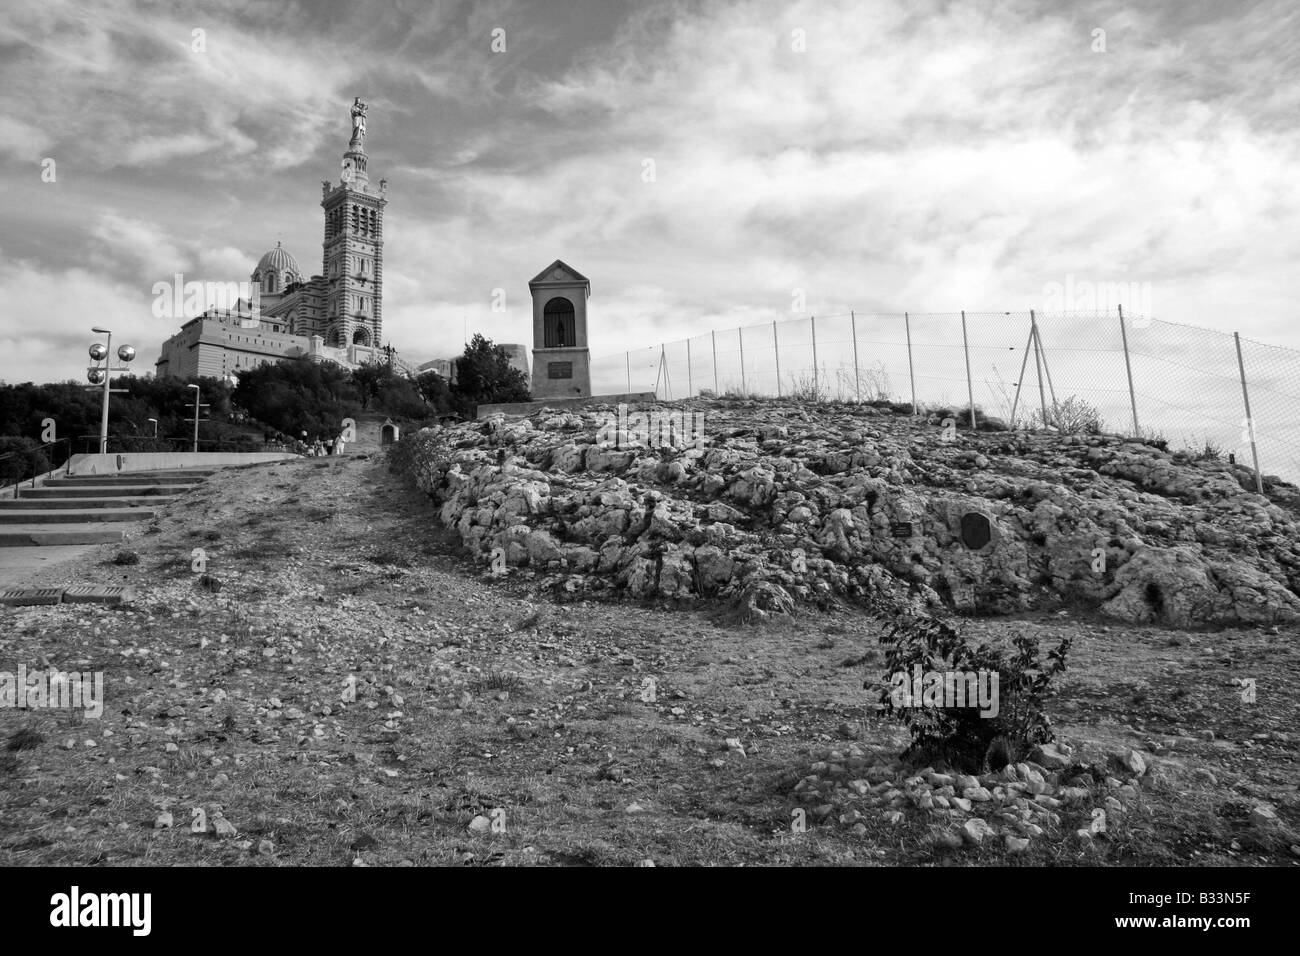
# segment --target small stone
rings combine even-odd
[[[963,840],[960,834],[951,830],[942,830],[932,835],[932,843],[936,848],[940,848],[953,850],[960,849],[963,845]]]
[[[481,815],[476,815],[471,821],[468,826],[469,830],[474,833],[485,833],[489,831],[491,824],[488,817]]]
[[[931,772],[925,775],[925,779],[933,786],[937,788],[954,785],[954,779],[951,775]]]
[[[972,808],[972,801],[968,799],[954,797],[949,799],[949,803],[958,810],[965,812],[970,812]]]
[[[238,831],[223,815],[213,815],[212,820],[212,824],[214,832],[218,838],[227,838],[234,837]]]
[[[270,856],[275,854],[275,845],[270,839],[262,838],[257,845],[257,854],[263,856]]]
[[[1069,755],[1060,744],[1044,744],[1036,747],[1031,755],[1033,761],[1050,770],[1066,770],[1071,764],[1071,760]]]
[[[1031,841],[1027,838],[1019,838],[1009,834],[1005,836],[1006,847],[1009,853],[1018,853],[1025,852],[1028,848]]]
[[[886,812],[883,817],[886,822],[892,825],[896,825],[902,821],[904,817],[903,813],[895,810]]]
[[[627,814],[633,814],[645,812],[645,809],[638,803],[632,802],[625,808],[624,812]]]
[[[1147,763],[1142,754],[1134,749],[1130,749],[1122,754],[1113,755],[1113,760],[1121,769],[1129,772],[1135,776],[1142,776],[1147,770]]]
[[[975,817],[966,821],[962,828],[962,834],[967,841],[974,845],[980,845],[986,837],[997,834],[993,827],[981,818]]]
[[[172,742],[168,742],[165,746],[165,752],[170,753],[175,753],[179,751],[179,746]]]
[[[174,824],[173,814],[169,811],[163,810],[156,818],[153,825],[155,830],[167,829],[171,829]]]
[[[976,788],[981,786],[978,778],[968,775],[959,775],[954,785],[956,789],[964,791],[968,789]]]
[[[1260,803],[1253,807],[1250,813],[1251,822],[1257,826],[1267,826],[1277,822],[1277,815],[1275,809],[1271,804],[1265,803]]]
[[[963,796],[967,801],[978,802],[987,802],[991,800],[992,796],[989,790],[982,786],[977,786],[968,788],[963,791]]]

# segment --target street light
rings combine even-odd
[[[187,387],[195,390],[194,423],[193,446],[193,452],[198,453],[199,428],[200,402],[201,393],[200,386],[196,384],[189,384]]]
[[[153,432],[152,436],[155,440],[157,437],[158,423],[158,419],[154,418],[148,418],[147,420],[153,423]]]
[[[112,330],[93,326],[92,333],[108,335],[107,343],[93,343],[88,350],[92,360],[103,365],[88,367],[87,378],[93,387],[102,386],[102,400],[100,446],[100,454],[107,454],[109,398],[111,392],[125,392],[129,390],[111,388],[111,373],[129,371],[128,365],[112,367],[107,364],[110,354]],[[136,356],[136,350],[128,345],[121,345],[117,351],[118,358],[124,363],[130,363]]]

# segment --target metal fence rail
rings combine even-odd
[[[1157,320],[1116,310],[1093,312],[1040,312],[866,314],[851,312],[717,331],[591,360],[593,394],[650,391],[667,400],[708,393],[719,395],[792,396],[815,400],[865,401],[885,399],[933,407],[968,408],[971,404],[1013,426],[1053,424],[1068,398],[1086,402],[1099,412],[1105,432],[1166,438],[1170,448],[1215,452],[1255,466],[1257,487],[1262,487],[1263,471],[1300,483],[1300,434],[1293,411],[1300,405],[1300,352],[1223,332]]]

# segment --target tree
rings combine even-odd
[[[353,370],[351,374],[351,382],[357,393],[363,409],[368,409],[371,402],[378,398],[388,378],[393,376],[391,368],[384,364],[377,362],[369,362]]]
[[[444,377],[435,371],[430,370],[421,374],[414,382],[415,389],[423,400],[437,414],[442,414],[451,410],[453,405],[453,398],[449,384]]]
[[[294,358],[260,366],[241,373],[233,398],[237,404],[248,411],[253,418],[295,438],[305,431],[310,439],[333,437],[341,432],[343,419],[357,415],[361,409],[349,372],[332,363],[313,361],[307,358]]]
[[[510,357],[504,348],[476,333],[457,363],[456,383],[452,385],[453,405],[457,412],[468,419],[474,417],[479,404],[529,401],[531,397],[524,374],[510,364]]]

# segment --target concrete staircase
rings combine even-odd
[[[0,499],[0,547],[32,548],[120,542],[133,523],[152,519],[160,508],[193,488],[213,472],[209,470],[181,471],[49,478],[39,487],[19,489],[17,498]]]

